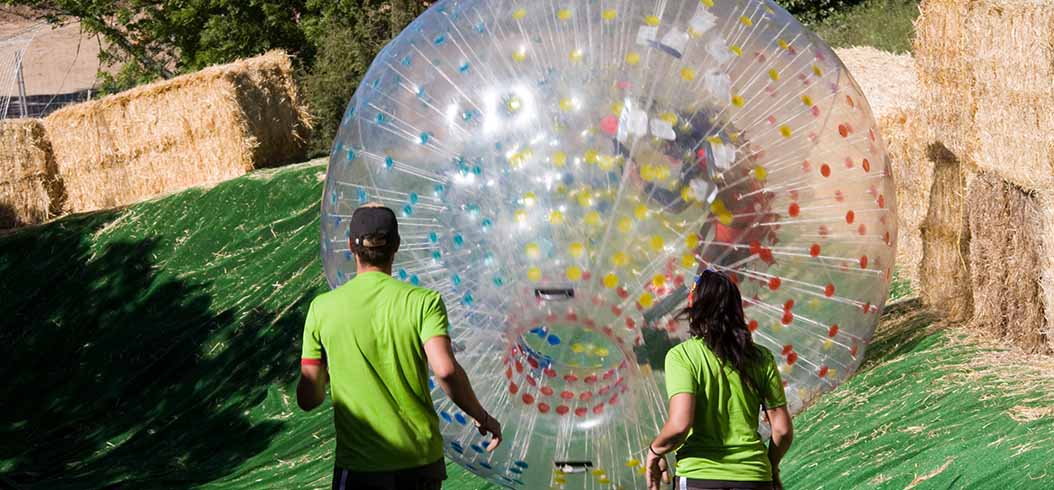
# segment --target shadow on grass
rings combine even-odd
[[[939,316],[924,307],[920,299],[916,297],[902,299],[886,305],[881,322],[868,348],[865,361],[859,369],[864,370],[882,362],[892,359],[911,351],[921,342],[928,338],[941,328],[937,324],[939,320]]]
[[[0,321],[0,400],[0,488],[185,488],[217,479],[265,449],[284,423],[276,421],[252,423],[246,414],[266,397],[269,384],[290,382],[297,356],[283,340],[297,336],[303,318],[259,309],[239,314],[214,311],[207,284],[163,275],[155,264],[156,240],[119,240],[92,246],[92,236],[114,218],[113,212],[69,218],[30,233],[16,233],[0,238],[0,297],[4,300]]]

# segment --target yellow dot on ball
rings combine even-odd
[[[745,99],[741,96],[740,95],[736,95],[732,97],[731,101],[734,106],[739,107],[744,107],[745,103]]]
[[[740,21],[743,25],[748,26],[748,27],[753,25],[753,20],[746,16],[741,16]]]
[[[605,171],[609,171],[613,169],[616,165],[618,161],[617,157],[609,155],[600,155],[598,158],[598,167]]]
[[[634,458],[630,458],[632,459],[627,460],[625,464],[626,466],[631,468],[639,466],[641,463],[640,461]]]
[[[742,49],[738,46],[734,45],[730,47],[730,51],[738,57],[742,57],[743,53]]]
[[[619,278],[615,273],[610,273],[605,275],[603,279],[603,285],[609,289],[613,289],[618,286],[619,282]]]
[[[607,21],[610,21],[616,19],[617,15],[617,11],[614,9],[605,9],[602,14],[602,18]]]
[[[771,69],[768,73],[770,78],[774,81],[779,81],[781,77],[779,72],[775,69]]]
[[[572,18],[572,11],[569,9],[562,9],[558,11],[557,16],[558,20],[566,21]]]
[[[666,278],[664,275],[658,274],[653,277],[652,282],[653,285],[658,288],[658,287],[662,287],[664,286],[666,282]]]
[[[587,163],[592,164],[596,164],[599,159],[599,152],[594,149],[590,149],[585,152],[584,156]]]
[[[830,350],[833,346],[834,345],[832,340],[829,339],[824,341],[823,346],[823,350]]]
[[[513,14],[513,18],[516,20],[521,20],[525,18],[527,13],[525,8],[520,8],[516,10],[515,10]]]
[[[641,59],[641,55],[635,52],[629,52],[625,57],[625,61],[630,65],[635,65],[639,63]]]
[[[699,244],[700,240],[698,235],[694,233],[690,233],[692,234],[687,235],[685,239],[685,244],[688,249],[695,249]]]
[[[687,268],[691,268],[695,267],[696,263],[695,257],[691,254],[684,254],[681,258],[681,263],[682,267]]]
[[[521,62],[525,61],[527,57],[527,53],[526,48],[522,47],[515,50],[512,54],[512,59],[517,62]]]
[[[554,151],[551,156],[551,160],[554,165],[558,167],[562,167],[566,165],[567,157],[566,153],[562,151]]]
[[[824,72],[823,72],[822,68],[817,65],[813,65],[813,71],[816,76],[820,76],[822,77]]]
[[[813,104],[813,100],[810,96],[806,95],[803,95],[801,99],[804,105],[809,106],[811,107]]]
[[[599,347],[594,350],[594,354],[599,357],[605,357],[609,355],[609,351],[607,348]]]
[[[522,201],[525,206],[530,207],[537,203],[537,196],[532,192],[525,192],[522,197]]]
[[[619,267],[623,267],[629,263],[629,257],[626,253],[622,252],[616,252],[612,257],[612,261],[615,266]]]
[[[518,112],[522,107],[522,100],[518,97],[514,96],[509,98],[506,104],[506,107],[509,112]]]
[[[564,215],[562,211],[555,210],[549,213],[549,222],[553,224],[564,224]]]
[[[526,222],[528,216],[526,211],[522,210],[518,210],[514,213],[514,217],[517,222],[522,223]]]
[[[559,105],[560,109],[564,112],[568,112],[574,109],[574,104],[572,99],[568,98],[564,98],[560,100]]]
[[[618,220],[617,227],[621,233],[628,233],[632,228],[633,224],[631,219],[627,217],[623,217]]]
[[[650,240],[650,245],[653,250],[657,251],[662,250],[664,245],[664,241],[662,237],[658,235],[653,235]]]
[[[671,125],[672,126],[677,124],[678,119],[677,115],[671,112],[665,112],[660,114],[659,118],[663,121]]]
[[[695,198],[690,187],[686,186],[681,189],[681,198],[684,202],[689,203],[695,201]]]
[[[701,0],[701,2],[705,7],[709,8],[714,6],[714,0]]]
[[[623,103],[619,101],[618,101],[611,104],[611,109],[612,113],[616,115],[620,115],[624,107]]]
[[[645,292],[640,297],[638,301],[643,308],[650,308],[654,302],[654,298],[651,293]]]
[[[780,131],[781,135],[785,138],[790,138],[793,134],[792,128],[788,125],[785,125],[781,126]]]
[[[790,49],[790,44],[786,41],[783,39],[779,39],[778,41],[778,45],[783,49]]]
[[[536,243],[528,243],[525,247],[525,252],[528,257],[533,258],[539,258],[541,254],[540,246]]]
[[[579,281],[582,277],[582,269],[577,266],[571,266],[566,269],[565,274],[568,280],[573,281]]]
[[[680,74],[682,79],[686,81],[693,81],[696,77],[696,73],[694,69],[685,67],[681,70]]]
[[[575,242],[569,245],[569,253],[574,257],[579,257],[583,255],[585,251],[585,246],[579,242]]]
[[[542,277],[542,272],[540,268],[536,267],[531,267],[528,271],[527,275],[529,280],[533,282],[539,282]]]
[[[599,226],[602,222],[601,217],[599,213],[595,211],[591,211],[585,215],[584,219],[585,223],[591,226]]]
[[[634,215],[637,220],[641,221],[647,218],[649,210],[647,206],[643,204],[638,204],[634,211]]]
[[[580,61],[583,57],[583,50],[576,48],[571,51],[568,56],[569,60],[573,62]]]
[[[578,204],[582,207],[591,207],[593,203],[593,198],[591,192],[587,190],[582,190],[584,191],[580,191],[577,197]]]
[[[762,166],[757,166],[753,171],[754,176],[756,180],[761,181],[766,180],[767,176],[767,170]]]
[[[657,26],[659,25],[661,21],[659,17],[654,15],[650,15],[645,18],[645,23],[650,26]]]
[[[581,353],[585,351],[585,347],[583,344],[579,343],[575,343],[571,345],[571,350],[576,353]]]

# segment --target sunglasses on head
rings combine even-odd
[[[694,302],[695,292],[701,283],[703,276],[707,273],[720,273],[717,269],[712,267],[708,267],[698,274],[691,287],[688,293],[688,307],[691,308]]]

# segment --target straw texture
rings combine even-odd
[[[119,206],[149,197],[233,178],[255,168],[278,165],[303,158],[310,122],[294,85],[290,60],[283,52],[271,52],[258,57],[209,68],[195,73],[140,87],[96,101],[67,107],[46,118],[44,123],[53,146],[58,169],[68,192],[67,210],[77,212]]]
[[[916,106],[918,101],[918,78],[913,57],[909,54],[895,54],[869,47],[854,47],[834,50],[846,66],[853,78],[861,88],[868,101],[874,115],[878,119],[905,108]]]
[[[917,107],[909,106],[893,110],[878,120],[879,127],[887,147],[887,151],[896,186],[898,210],[897,268],[902,278],[908,279],[916,288],[920,285],[919,276],[923,253],[922,225],[927,216],[934,176],[934,165],[926,153],[928,129],[918,115]]]
[[[975,142],[973,135],[974,116],[976,112],[973,73],[973,62],[975,45],[971,45],[966,25],[970,20],[974,6],[975,0],[924,0],[920,5],[920,15],[915,24],[915,61],[918,71],[919,93],[919,108],[936,141],[962,159],[969,155]]]
[[[970,261],[974,303],[973,325],[984,333],[1000,340],[1012,343],[1031,353],[1054,353],[1049,337],[1043,326],[1047,324],[1045,311],[1049,306],[1050,283],[1036,272],[1044,269],[1044,256],[1050,256],[1046,238],[1051,234],[1045,227],[1042,204],[1036,196],[1006,182],[997,175],[982,172],[973,182],[969,190]]]
[[[0,120],[0,228],[9,228],[46,221],[57,214],[63,199],[62,185],[58,179],[51,148],[40,120],[36,119]]]
[[[971,236],[966,213],[965,191],[972,180],[969,170],[946,148],[938,144],[931,144],[926,148],[927,156],[934,164],[932,185],[926,217],[921,226],[923,256],[920,268],[920,295],[926,305],[942,313],[950,320],[969,320],[973,312],[973,294],[970,283],[969,245]]]
[[[977,105],[971,137],[982,143],[970,149],[979,167],[1027,189],[1050,189],[1054,183],[1054,89],[1054,0],[987,0],[972,2],[966,40],[972,49],[973,91]]]

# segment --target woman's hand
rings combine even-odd
[[[654,451],[649,448],[648,454],[646,460],[646,477],[648,484],[648,490],[660,490],[664,484],[670,484],[670,477],[665,456],[659,456]]]

